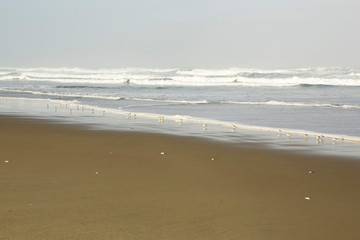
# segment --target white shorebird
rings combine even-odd
[[[323,135],[319,135],[315,138],[317,138],[317,143],[319,144],[323,142],[324,135],[323,137]]]
[[[163,123],[164,121],[164,116],[159,116],[159,120],[158,121],[159,123]]]
[[[203,126],[203,131],[206,131],[207,129],[207,123],[205,123],[201,126]]]
[[[303,134],[304,138],[304,142],[307,142],[308,138],[308,134]]]
[[[235,126],[237,125],[232,125],[232,129],[231,127],[232,132],[235,132],[237,127]]]

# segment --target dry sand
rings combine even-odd
[[[307,156],[291,153],[266,150],[260,147],[232,146],[198,139],[151,134],[92,131],[66,126],[48,124],[34,120],[17,119],[3,116],[0,121],[0,239],[37,239],[154,239],[158,240],[197,239],[240,239],[269,240],[314,239],[329,240],[360,239],[360,162],[326,157]]]

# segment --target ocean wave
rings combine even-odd
[[[225,69],[191,69],[187,70],[175,69],[138,69],[134,68],[118,69],[106,69],[92,70],[73,68],[75,69],[58,69],[36,68],[34,69],[15,69],[10,72],[6,71],[0,72],[0,80],[13,80],[34,81],[66,84],[83,85],[100,84],[104,85],[129,84],[140,86],[225,86],[272,87],[316,87],[339,86],[360,86],[360,71],[355,69],[328,68],[318,69],[280,69],[276,70],[248,69],[233,68]]]
[[[342,105],[341,104],[321,103],[315,103],[295,102],[290,102],[278,101],[270,100],[272,101],[254,102],[245,102],[231,101],[221,101],[217,102],[215,101],[211,103],[231,104],[248,105],[265,105],[284,106],[288,106],[307,107],[329,107],[334,108],[353,109],[360,109],[360,105],[350,105],[346,104]]]
[[[1,91],[5,91],[19,93],[26,93],[35,95],[50,96],[81,98],[88,98],[103,99],[121,101],[137,101],[162,103],[181,104],[209,104],[250,105],[258,105],[281,106],[306,107],[326,107],[331,108],[354,109],[360,109],[360,105],[343,104],[325,103],[296,102],[279,101],[275,100],[263,101],[221,101],[208,99],[196,100],[173,99],[165,98],[146,98],[126,96],[126,97],[114,95],[95,93],[97,94],[89,93],[73,93],[53,92],[34,90],[11,89],[7,88],[0,88]],[[79,86],[56,86],[62,88],[91,88],[100,89],[103,87]]]

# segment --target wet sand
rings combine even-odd
[[[303,155],[290,152],[270,150],[254,145],[233,146],[201,139],[154,134],[101,131],[91,131],[81,127],[51,124],[36,120],[22,119],[0,116],[0,240],[15,239],[152,239],[160,240],[219,239],[289,240],[294,239],[360,239],[360,161],[337,158]]]

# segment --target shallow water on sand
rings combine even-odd
[[[0,98],[0,113],[6,115],[13,115],[45,120],[52,120],[62,124],[77,124],[85,126],[91,129],[146,132],[170,134],[182,136],[189,136],[206,138],[231,144],[239,144],[239,146],[250,143],[256,143],[271,148],[299,151],[303,153],[333,155],[351,157],[359,159],[360,153],[360,143],[355,141],[351,141],[339,139],[334,139],[326,136],[319,138],[317,134],[309,132],[308,136],[304,136],[298,132],[286,131],[279,131],[275,128],[267,128],[244,125],[223,121],[209,121],[208,119],[196,118],[187,118],[183,116],[179,116],[152,114],[131,113],[117,110],[80,105],[73,101],[36,99],[4,98]]]

